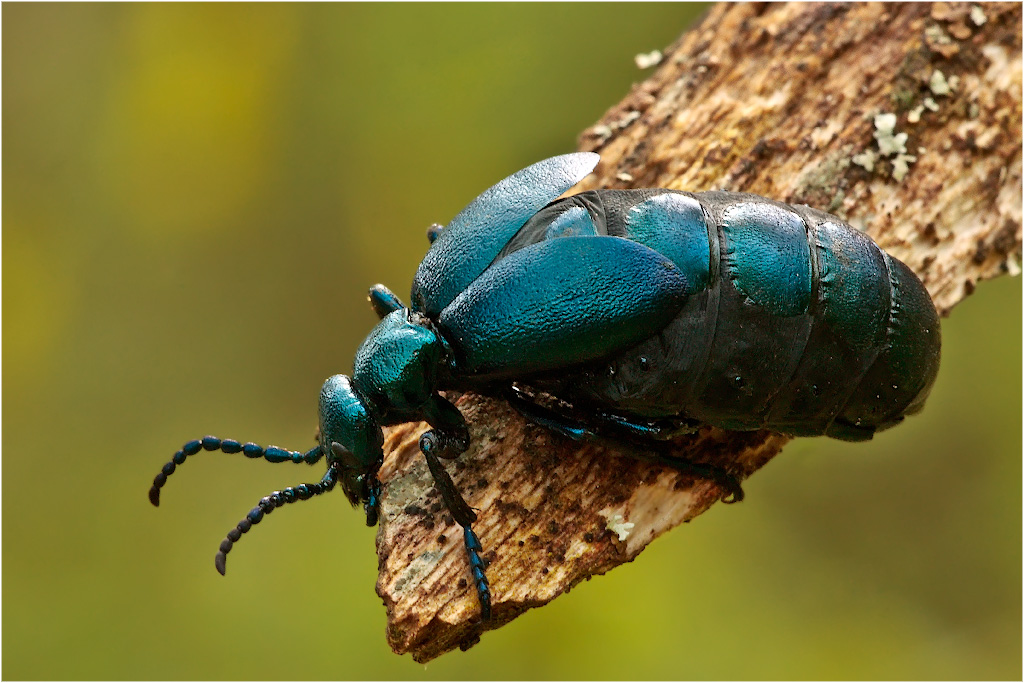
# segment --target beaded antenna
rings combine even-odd
[[[273,463],[292,462],[298,464],[315,464],[323,458],[323,451],[319,445],[305,453],[287,450],[272,446],[265,448],[254,443],[242,443],[229,439],[222,439],[212,436],[206,436],[201,439],[192,440],[184,444],[156,476],[148,494],[150,502],[159,507],[161,490],[170,475],[189,457],[201,451],[221,451],[228,454],[241,453],[252,459],[263,459]],[[221,544],[215,558],[215,566],[222,576],[226,571],[226,556],[236,542],[266,515],[285,504],[309,499],[332,490],[338,480],[338,466],[332,463],[319,483],[305,483],[274,492],[260,499],[257,505],[229,532]]]

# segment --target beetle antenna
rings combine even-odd
[[[260,500],[258,504],[230,531],[220,545],[219,550],[215,558],[215,565],[220,575],[225,575],[227,554],[244,533],[248,532],[254,524],[259,523],[265,515],[286,504],[308,499],[327,492],[333,489],[338,479],[337,463],[332,463],[319,483],[311,484],[303,484],[293,487],[289,487],[281,491],[276,491]]]
[[[319,445],[305,453],[287,450],[272,446],[265,448],[254,443],[242,443],[229,439],[222,439],[212,436],[206,436],[201,439],[189,441],[182,447],[155,477],[149,493],[149,500],[155,506],[159,506],[160,490],[177,467],[185,462],[186,458],[197,453],[201,450],[212,451],[219,450],[231,454],[241,452],[248,458],[261,458],[273,463],[288,462],[314,464],[322,458],[323,452]]]

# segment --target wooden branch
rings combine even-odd
[[[582,187],[656,187],[745,191],[828,210],[861,228],[920,275],[943,316],[982,279],[1021,270],[1021,8],[1018,4],[721,5],[668,50],[658,70],[581,136],[580,149],[601,152],[603,162]],[[470,424],[472,448],[448,469],[469,503],[481,511],[478,524],[493,595],[494,621],[481,626],[459,528],[445,511],[416,444],[426,424],[403,425],[388,431],[381,479],[386,483],[377,543],[380,567],[377,589],[388,610],[387,638],[393,649],[423,663],[545,603],[589,577],[631,560],[657,535],[704,512],[724,494],[715,484],[637,461],[612,444],[580,446],[530,424],[501,401],[467,394],[457,402]],[[741,433],[709,428],[676,443],[678,456],[724,466],[744,479],[772,459],[789,437],[764,431]]]

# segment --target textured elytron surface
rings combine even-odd
[[[439,325],[454,350],[463,374],[526,377],[529,373],[559,368],[607,357],[661,331],[676,315],[686,298],[686,281],[672,262],[648,247],[623,239],[604,236],[551,239],[529,246],[494,264],[441,313]]]
[[[418,268],[412,290],[412,307],[434,317],[484,271],[509,240],[530,217],[590,173],[599,161],[599,156],[592,153],[576,153],[552,158],[534,164],[508,177],[486,190],[452,219],[433,244]]]

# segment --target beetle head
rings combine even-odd
[[[328,462],[338,470],[340,483],[346,496],[353,505],[368,501],[370,497],[369,484],[383,460],[381,427],[366,402],[356,390],[351,379],[344,375],[334,375],[326,380],[321,391],[319,406],[319,435],[321,451],[327,456]]]

